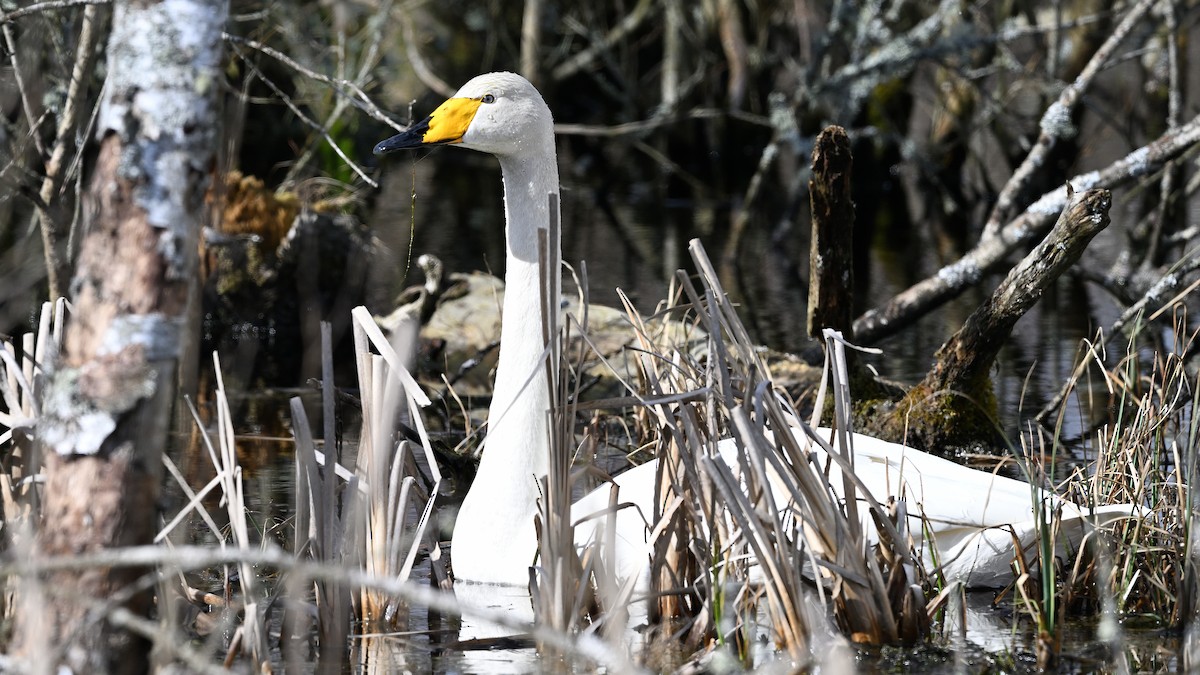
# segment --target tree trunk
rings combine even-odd
[[[223,30],[228,8],[223,0],[175,0],[171,2],[116,2],[108,51],[108,80],[98,125],[99,151],[85,206],[86,232],[71,289],[74,306],[61,357],[47,387],[38,435],[44,446],[46,483],[37,556],[54,557],[151,542],[155,532],[160,469],[176,387],[178,361],[197,330],[188,308],[197,265],[197,237],[207,215],[205,197],[216,162]],[[149,651],[143,641],[108,621],[109,611],[122,606],[141,617],[150,613],[154,583],[149,570],[97,568],[82,574],[48,574],[42,580],[43,603],[27,603],[18,617],[17,645],[43,672],[66,667],[75,672],[135,673],[149,670]]]

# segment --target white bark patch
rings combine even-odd
[[[942,281],[955,287],[959,287],[975,283],[981,277],[981,270],[974,260],[964,259],[942,268],[938,271],[937,276]]]
[[[109,75],[98,127],[99,137],[115,131],[126,142],[120,172],[136,184],[135,199],[146,212],[148,223],[165,231],[160,239],[160,253],[168,260],[167,278],[182,278],[190,272],[185,264],[187,247],[194,246],[192,227],[205,188],[216,143],[217,98],[211,94],[220,75],[221,35],[227,11],[224,5],[194,0],[168,0],[144,7],[133,3],[116,3],[108,53]],[[139,136],[141,143],[129,143]]]
[[[43,402],[42,416],[37,423],[37,436],[49,448],[63,456],[96,454],[106,440],[116,429],[121,416],[134,409],[141,400],[154,394],[156,387],[156,371],[152,368],[137,369],[116,380],[105,379],[109,386],[102,397],[81,396],[81,378],[84,371],[72,368],[63,368],[52,373],[48,380]]]
[[[1071,111],[1065,104],[1055,101],[1045,112],[1040,121],[1040,127],[1043,132],[1052,137],[1062,139],[1069,139],[1074,137],[1078,132],[1071,119]]]
[[[96,454],[115,429],[117,424],[115,415],[109,412],[98,410],[76,396],[79,371],[63,369],[51,378],[43,402],[43,415],[37,425],[39,438],[47,448],[63,456]]]
[[[108,326],[97,352],[98,356],[116,354],[130,347],[141,347],[146,361],[153,361],[177,358],[179,349],[182,342],[181,337],[183,317],[172,317],[159,313],[138,315],[123,315],[116,317]]]

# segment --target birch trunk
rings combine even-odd
[[[161,455],[165,447],[180,358],[198,330],[188,309],[197,263],[197,239],[207,213],[205,198],[214,169],[218,136],[222,38],[228,5],[222,0],[118,1],[115,5],[107,60],[109,73],[98,126],[99,153],[86,198],[86,232],[70,291],[75,306],[61,355],[47,388],[38,433],[43,445],[46,481],[37,555],[51,557],[150,543],[155,531]],[[148,671],[150,651],[144,641],[108,621],[110,611],[121,606],[139,616],[148,616],[154,585],[150,569],[96,569],[84,573],[48,574],[29,592],[18,618],[18,647],[40,671],[131,673]]]

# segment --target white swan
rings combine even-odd
[[[526,585],[537,548],[534,526],[538,495],[537,477],[547,473],[549,445],[546,419],[550,401],[543,365],[542,306],[538,264],[538,230],[550,227],[548,196],[559,188],[551,113],[536,89],[526,79],[511,73],[489,73],[472,79],[428,117],[405,132],[377,144],[376,154],[437,144],[452,144],[496,155],[503,171],[507,249],[501,345],[487,438],[478,472],[458,515],[452,538],[451,558],[456,578],[479,582]],[[924,514],[933,530],[938,556],[948,580],[981,587],[1007,584],[1015,550],[1014,533],[1024,548],[1032,549],[1036,536],[1032,503],[1036,493],[1028,483],[968,468],[920,451],[859,434],[853,434],[856,473],[878,500],[891,495],[907,498],[911,515]],[[642,574],[648,562],[644,521],[633,509],[625,509],[617,513],[616,565],[619,575]],[[1063,509],[1062,541],[1076,547],[1087,528],[1085,521],[1102,523],[1130,514],[1132,506],[1108,506],[1088,512],[1050,496],[1050,503]],[[621,501],[635,503],[645,515],[653,514],[655,467],[652,462],[617,476]],[[576,521],[605,508],[609,490],[604,485],[575,504],[571,513]],[[591,541],[598,521],[592,519],[577,529],[576,543]],[[733,443],[722,443],[722,455],[732,467]],[[839,489],[843,481],[835,473],[830,483]],[[556,291],[548,306],[560,306]],[[550,241],[556,255],[561,243]]]

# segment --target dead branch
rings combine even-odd
[[[554,128],[556,135],[568,135],[602,137],[614,137],[640,133],[688,119],[699,119],[728,118],[764,127],[772,127],[771,121],[763,115],[738,111],[732,111],[716,108],[699,107],[682,114],[666,113],[658,114],[647,119],[613,125],[570,124],[555,124]]]
[[[543,0],[525,0],[522,24],[521,28],[520,63],[521,73],[532,83],[536,86],[540,83],[541,66],[538,57],[541,41],[541,23],[543,11]]]
[[[429,88],[440,95],[447,98],[453,95],[456,89],[437,76],[421,54],[417,43],[410,16],[408,11],[401,11],[398,18],[403,32],[406,52],[407,56],[415,74]]]
[[[0,24],[6,24],[26,16],[47,11],[83,5],[97,5],[110,4],[111,0],[51,0],[51,1],[35,3],[26,7],[20,8],[6,14],[0,15]]]
[[[1118,47],[1147,12],[1159,0],[1142,0],[1132,8],[1106,41],[1095,53],[1087,65],[1074,82],[1063,90],[1057,101],[1048,107],[1041,118],[1039,138],[1022,163],[1009,179],[999,195],[983,231],[982,239],[986,240],[996,236],[1002,225],[1010,219],[1017,204],[1047,160],[1048,156],[1059,140],[1074,135],[1076,131],[1070,121],[1071,114],[1096,75],[1106,66]]]
[[[729,241],[722,254],[721,261],[722,271],[731,275],[741,248],[741,240],[750,221],[750,216],[756,207],[760,197],[765,179],[779,157],[781,146],[798,145],[799,132],[794,118],[783,104],[783,98],[779,96],[771,98],[772,113],[770,117],[774,130],[771,141],[764,147],[754,174],[752,176],[742,199],[736,208],[730,230]]]
[[[1185,289],[1181,289],[1185,280],[1200,267],[1200,254],[1193,251],[1188,256],[1163,270],[1157,281],[1151,285],[1137,301],[1131,304],[1109,328],[1101,334],[1100,341],[1107,343],[1123,333],[1130,323],[1136,321],[1154,321],[1159,314],[1180,301],[1188,294],[1196,288],[1195,284]],[[1035,419],[1040,424],[1047,425],[1052,417],[1060,408],[1075,385],[1076,378],[1072,377],[1066,381],[1055,395],[1038,412]]]
[[[327,127],[320,124],[306,115],[286,93],[250,61],[245,58],[245,52],[234,43],[234,49],[247,65],[263,83],[267,85],[298,119],[322,136],[323,139],[345,164],[364,182],[374,188],[378,188],[378,183],[369,176],[365,172],[358,164],[348,157],[339,145],[330,135]]]
[[[744,99],[749,79],[748,50],[743,26],[739,12],[739,4],[731,0],[717,0],[717,28],[728,71],[727,93],[729,109],[739,109]]]
[[[639,0],[638,4],[624,16],[618,24],[607,34],[601,39],[557,66],[551,73],[551,79],[557,82],[566,79],[590,66],[597,58],[618,43],[637,28],[654,13],[659,3],[649,0]]]
[[[304,76],[328,86],[342,98],[350,101],[360,110],[375,120],[387,125],[397,131],[403,131],[404,127],[396,123],[377,106],[356,82],[332,78],[307,67],[283,53],[267,45],[251,39],[225,33],[221,36],[228,43],[249,48],[275,59]]]
[[[374,108],[374,113],[382,114],[362,91],[360,83],[366,82],[378,64],[380,45],[384,35],[383,26],[384,19],[389,15],[392,4],[391,0],[381,3],[381,7],[370,19],[366,33],[371,36],[353,82],[345,83],[361,98],[354,99],[344,96],[337,96],[333,109],[329,114],[321,128],[327,142],[331,140],[325,130],[332,129],[345,111],[350,103],[354,102],[357,106]],[[308,166],[319,145],[309,142],[301,155],[292,165],[280,185],[284,188],[292,186],[299,175]],[[344,154],[337,145],[331,143],[336,153],[345,159]],[[362,175],[361,171],[352,165],[352,170]],[[387,124],[395,128],[395,124],[388,120]],[[368,180],[369,185],[376,186],[373,181]]]
[[[45,174],[39,195],[41,204],[38,209],[38,217],[48,278],[49,294],[51,301],[63,296],[65,290],[64,283],[70,268],[70,251],[63,251],[60,245],[64,229],[62,220],[68,210],[55,197],[65,178],[63,163],[69,144],[74,149],[76,132],[84,109],[82,105],[90,82],[100,34],[100,7],[91,3],[85,9],[66,101],[61,112],[55,140],[45,165]]]
[[[18,56],[19,52],[11,27],[7,24],[3,24],[0,28],[0,32],[3,36],[5,49],[7,50],[12,73],[23,111],[30,126],[30,136],[38,153],[41,157],[46,157],[46,151],[38,130],[41,123],[45,118],[45,114],[38,114],[37,102],[30,95],[21,63]]]
[[[1110,192],[1106,189],[1092,189],[1075,198],[1068,184],[1069,203],[1046,238],[1015,266],[992,294],[967,320],[959,331],[938,349],[933,368],[880,425],[893,438],[903,437],[916,447],[939,448],[949,444],[958,446],[992,437],[995,431],[989,425],[995,410],[986,410],[994,400],[989,374],[996,357],[1018,320],[1040,299],[1047,288],[1080,257],[1091,239],[1109,224]],[[933,401],[949,392],[963,395],[970,399],[944,398]]]
[[[939,349],[934,371],[924,381],[938,389],[958,389],[963,384],[986,376],[998,351],[1018,319],[1025,314],[1059,276],[1077,261],[1092,238],[1109,224],[1109,210],[1112,199],[1108,189],[1092,189],[1075,199],[1068,185],[1070,206],[1063,210],[1056,225],[1045,239],[1036,247],[1010,272],[988,300],[968,318],[962,329]]]
[[[944,267],[934,274],[903,291],[881,306],[866,312],[855,321],[854,330],[858,343],[870,344],[896,332],[932,309],[955,297],[964,290],[978,283],[985,274],[993,270],[1011,253],[1046,230],[1067,203],[1066,188],[1059,188],[1044,195],[1008,224],[995,236],[983,240],[956,262]],[[1200,141],[1200,116],[1176,130],[1165,133],[1153,142],[1134,151],[1104,169],[1074,176],[1069,182],[1081,190],[1100,188],[1110,189],[1155,172]]]

